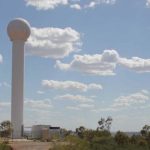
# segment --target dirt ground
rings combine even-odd
[[[37,142],[31,141],[14,141],[12,142],[13,141],[9,142],[10,144],[14,149],[15,150],[49,150],[49,148],[51,148],[53,144],[50,142],[41,142],[35,141]]]

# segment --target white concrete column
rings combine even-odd
[[[7,31],[11,41],[12,41],[13,46],[12,47],[12,85],[11,104],[11,120],[13,127],[13,138],[18,139],[18,138],[22,138],[23,128],[23,114],[24,92],[24,46],[25,42],[28,38],[30,34],[30,26],[28,22],[26,20],[22,19],[14,19],[8,24]]]
[[[13,41],[12,56],[12,93],[11,116],[11,121],[13,125],[13,131],[14,129],[13,136],[15,138],[21,138],[23,131],[22,132],[23,126],[23,107],[24,99],[23,101],[24,94],[23,96],[24,90],[24,55],[24,41]]]

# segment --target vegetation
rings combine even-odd
[[[98,130],[105,130],[109,131],[110,130],[113,119],[110,117],[106,118],[108,119],[102,118],[98,121],[98,125],[99,125],[97,129]]]
[[[66,135],[64,144],[55,144],[53,148],[50,150],[150,150],[150,126],[146,125],[145,125],[141,131],[141,134],[137,135],[134,135],[130,137],[126,134],[120,131],[119,131],[114,135],[116,136],[112,136],[110,130],[112,122],[112,118],[110,117],[106,118],[108,119],[101,118],[99,122],[98,120],[98,125],[99,125],[96,130],[89,130],[82,126],[76,129],[76,133],[73,135]]]
[[[7,144],[2,142],[1,144],[0,142],[0,150],[13,150],[12,147]]]
[[[11,122],[7,120],[8,121],[4,121],[0,123],[0,150],[13,150],[11,146],[7,145],[9,144],[8,140],[11,136],[12,130],[12,126]]]
[[[9,138],[11,135],[12,131],[13,131],[11,122],[7,120],[8,121],[4,121],[0,123],[0,137],[7,138]]]
[[[110,131],[113,119],[110,117],[106,118],[101,118],[98,122],[98,126],[95,130],[87,129],[83,126],[78,127],[80,128],[76,128],[76,132],[68,131],[64,129],[62,130],[63,136],[64,138],[62,142],[54,142],[54,146],[49,150],[150,150],[150,126],[146,125],[145,125],[139,133],[139,135],[135,135],[129,136],[123,132],[119,131],[113,136],[112,135]],[[13,150],[9,145],[8,140],[11,136],[12,130],[12,126],[10,121],[3,121],[0,125],[0,150]]]

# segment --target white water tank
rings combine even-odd
[[[32,138],[35,139],[41,139],[43,135],[43,129],[48,129],[49,131],[50,125],[35,125],[33,126],[32,127]]]

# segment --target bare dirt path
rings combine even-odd
[[[27,141],[12,141],[14,142],[10,142],[10,144],[14,149],[15,150],[49,150],[49,148],[51,148],[53,144],[50,142],[41,142]]]

